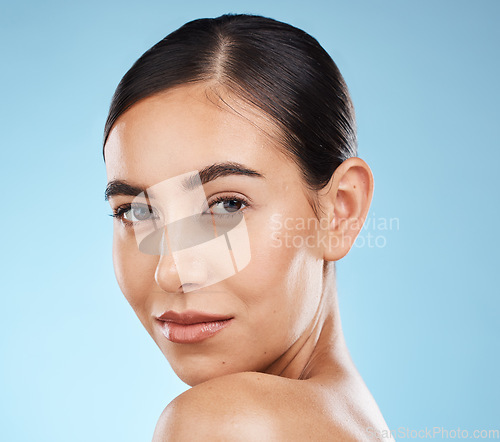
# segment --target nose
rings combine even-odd
[[[161,289],[168,293],[186,293],[204,287],[208,279],[208,272],[206,264],[204,261],[195,256],[195,253],[184,253],[180,254],[169,250],[168,254],[164,254],[160,255],[155,274],[155,278],[156,282]]]

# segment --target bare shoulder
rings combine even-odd
[[[340,407],[337,414],[332,407],[332,398],[319,389],[317,384],[306,381],[295,380],[254,372],[245,372],[219,377],[195,386],[172,401],[164,410],[158,421],[153,438],[153,442],[168,441],[268,441],[310,441],[339,439],[346,440],[360,440],[360,433],[353,430],[353,423],[346,422],[347,416]]]

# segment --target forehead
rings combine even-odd
[[[109,181],[123,179],[148,187],[160,181],[194,170],[199,169],[215,162],[233,161],[264,170],[273,165],[273,172],[278,174],[291,166],[278,151],[276,142],[268,135],[276,132],[267,119],[249,106],[229,98],[223,102],[203,84],[180,86],[144,99],[135,104],[119,117],[110,134],[105,149],[106,165]]]

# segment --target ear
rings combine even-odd
[[[327,243],[324,250],[324,260],[329,261],[336,261],[342,258],[348,253],[360,231],[367,216],[373,195],[374,182],[371,170],[365,161],[358,157],[352,157],[345,160],[335,171],[325,194],[320,196],[322,200],[322,206],[326,208],[328,220]]]

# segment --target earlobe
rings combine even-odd
[[[371,203],[374,186],[373,176],[371,170],[365,161],[357,157],[353,157],[344,161],[336,170],[332,178],[332,183],[327,193],[323,197],[329,201],[329,219],[327,235],[328,239],[324,252],[324,259],[328,261],[337,261],[346,255],[353,245],[364,223]]]

